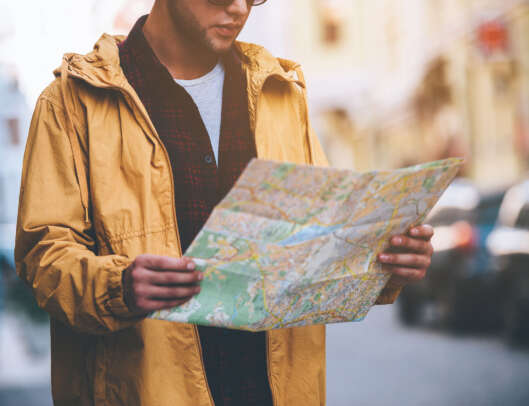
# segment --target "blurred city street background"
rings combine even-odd
[[[264,45],[275,55],[300,62],[305,74],[312,123],[333,166],[363,171],[400,167],[453,156],[465,156],[466,166],[427,219],[437,231],[433,241],[436,251],[426,280],[404,289],[396,305],[374,307],[364,322],[328,326],[327,398],[329,406],[376,405],[520,406],[529,404],[529,197],[529,0],[271,0],[254,10],[239,39]],[[88,53],[102,33],[126,34],[140,15],[148,13],[154,0],[86,0],[80,3],[64,0],[0,0],[0,111],[0,406],[51,406],[48,316],[37,308],[28,289],[17,279],[12,258],[22,157],[31,115],[37,97],[53,78],[52,72],[66,52]]]

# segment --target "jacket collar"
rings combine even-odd
[[[63,72],[72,77],[80,79],[95,87],[104,88],[112,88],[126,92],[130,95],[139,103],[139,99],[126,78],[119,62],[119,44],[127,38],[123,35],[111,35],[104,33],[95,44],[92,51],[88,54],[66,53],[63,57],[61,66],[54,70],[55,76],[60,76]],[[248,104],[252,131],[255,127],[256,111],[258,98],[267,80],[276,80],[295,83],[304,88],[305,84],[298,64],[294,62],[274,57],[263,47],[256,45],[237,41],[233,46],[241,61],[241,66],[247,77],[248,95]]]
[[[136,92],[128,81],[120,65],[118,45],[127,38],[122,35],[111,35],[104,33],[95,44],[93,50],[87,54],[65,53],[61,65],[53,71],[54,75],[60,79],[60,87],[63,97],[66,111],[70,112],[74,107],[71,91],[68,78],[72,77],[81,80],[94,87],[112,89],[124,94],[131,108],[139,110],[141,114],[137,116],[140,124],[144,129],[153,143],[162,142],[159,138],[155,128],[145,108]],[[247,86],[249,122],[251,131],[255,134],[257,119],[257,102],[265,83],[269,80],[278,80],[286,82],[296,83],[304,89],[304,79],[298,64],[290,61],[274,57],[262,47],[255,45],[236,41],[234,48],[240,58],[242,71],[246,74]],[[85,181],[80,181],[81,198],[85,211],[85,221],[89,222],[88,209],[88,186]],[[66,114],[68,125],[68,135],[73,145],[77,146],[73,122],[74,114]],[[74,151],[74,166],[83,172],[82,158],[78,147]],[[86,179],[81,173],[80,179]]]

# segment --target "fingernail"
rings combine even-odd
[[[197,287],[194,289],[195,293],[199,293],[201,289],[199,285],[198,287]]]
[[[385,254],[380,254],[379,256],[380,260],[385,261],[389,260],[389,256]]]
[[[187,269],[192,270],[195,268],[195,264],[193,262],[189,262],[187,265]]]
[[[413,235],[417,235],[419,234],[419,230],[415,228],[411,229],[410,233]]]
[[[402,238],[400,237],[396,237],[394,238],[393,239],[393,244],[398,245],[402,244]]]
[[[198,278],[199,280],[203,280],[204,276],[202,273],[199,273]]]

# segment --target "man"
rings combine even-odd
[[[303,77],[296,63],[274,58],[264,48],[235,41],[253,6],[265,1],[239,0],[156,0],[150,15],[140,18],[127,38],[104,34],[89,55],[66,54],[54,82],[40,95],[32,121],[23,173],[16,250],[18,274],[31,285],[39,305],[50,313],[52,337],[52,386],[55,405],[322,405],[325,401],[325,331],[323,326],[283,329],[255,334],[144,319],[149,311],[180,305],[199,292],[201,276],[190,259],[180,257],[213,209],[252,157],[325,165],[325,158],[308,122]],[[401,284],[423,277],[431,257],[431,227],[420,226],[391,242],[401,250],[381,257],[395,277],[379,299],[379,303],[392,302]]]

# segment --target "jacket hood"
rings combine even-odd
[[[112,88],[127,92],[140,105],[140,101],[134,90],[127,80],[120,65],[118,44],[127,38],[123,35],[112,35],[104,33],[95,44],[92,51],[87,54],[68,53],[64,54],[61,65],[53,71],[55,75],[61,79],[61,90],[64,95],[66,104],[67,77],[73,77],[83,80],[93,86],[101,88]],[[247,81],[248,107],[251,131],[255,130],[257,115],[257,103],[262,90],[267,80],[273,79],[298,85],[304,93],[305,87],[304,77],[299,64],[285,59],[273,57],[264,47],[253,44],[236,41],[235,47],[242,63],[242,68],[246,75]],[[144,110],[143,105],[139,109]]]
[[[68,53],[64,54],[61,65],[52,72],[56,77],[61,76],[63,72],[81,79],[96,87],[123,87],[127,82],[120,65],[118,44],[127,38],[123,35],[112,35],[104,33],[95,44],[92,51],[86,54]],[[304,83],[299,64],[288,60],[274,57],[263,47],[253,44],[236,41],[235,46],[243,64],[243,68],[247,73],[250,87],[261,88],[269,77],[274,77],[280,80],[294,82],[304,88]]]

